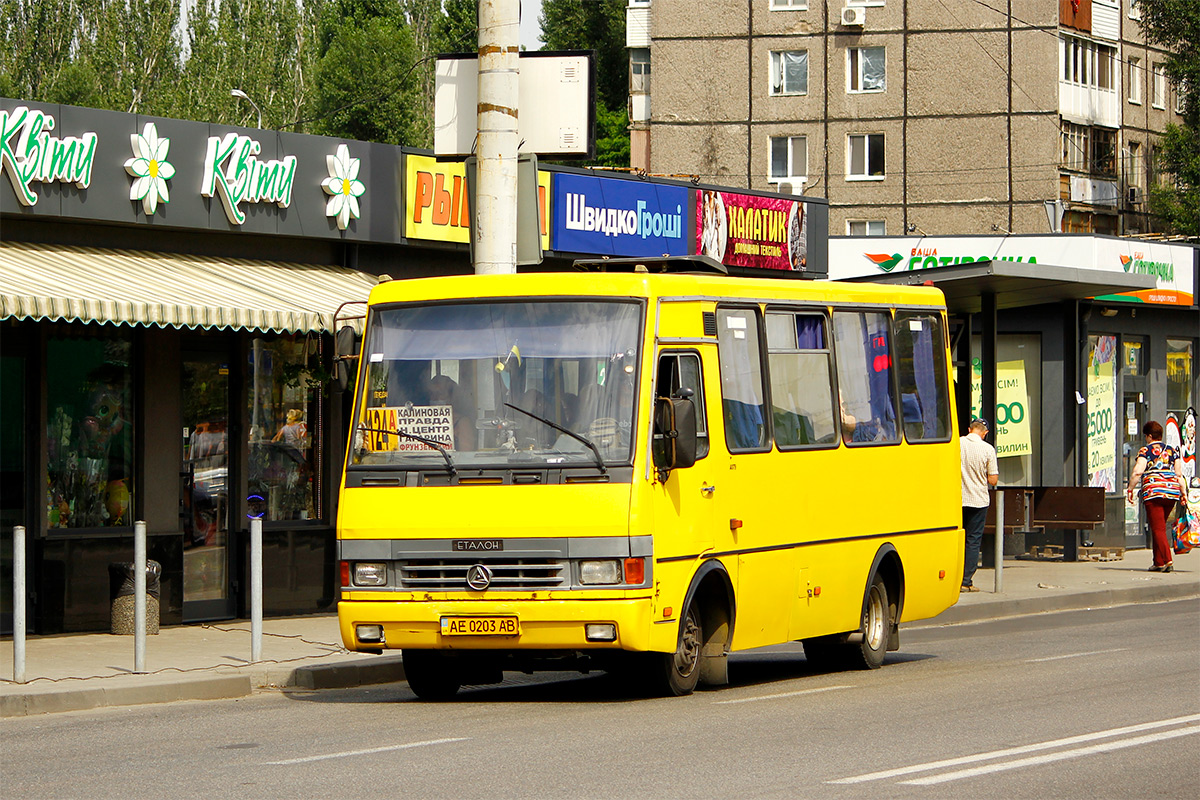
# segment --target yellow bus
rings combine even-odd
[[[963,566],[959,461],[943,296],[934,288],[728,277],[714,261],[694,259],[609,261],[605,271],[445,277],[381,283],[370,293],[337,520],[341,584],[339,624],[346,648],[374,652],[401,648],[409,686],[421,698],[449,698],[462,686],[500,682],[504,670],[633,670],[664,695],[688,695],[698,683],[725,685],[729,652],[801,640],[807,659],[828,667],[877,668],[899,644],[898,623],[932,617],[957,601]]]

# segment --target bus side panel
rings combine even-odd
[[[793,608],[797,605],[801,588],[798,584],[799,566],[799,550],[789,549],[742,555],[738,557],[737,597],[738,601],[734,640],[734,649],[744,649],[780,643],[789,640]]]

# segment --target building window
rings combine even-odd
[[[1141,20],[1142,16],[1142,9],[1141,11],[1139,0],[1128,0],[1128,18],[1134,20]]]
[[[807,176],[807,140],[805,136],[794,136],[790,137],[770,137],[770,153],[769,180],[775,181],[801,179]]]
[[[770,94],[775,96],[784,95],[802,95],[807,93],[808,83],[808,56],[807,51],[771,51],[770,56]]]
[[[1142,104],[1142,78],[1141,59],[1138,57],[1130,56],[1128,60],[1129,102],[1133,104]]]
[[[1060,76],[1062,81],[1088,87],[1113,91],[1115,83],[1114,67],[1116,62],[1116,49],[1065,35],[1062,39],[1062,70]]]
[[[635,48],[629,50],[630,62],[630,87],[632,92],[649,92],[649,78],[651,70],[650,59],[650,52],[648,48]]]
[[[1090,165],[1090,172],[1097,175],[1116,177],[1117,173],[1117,131],[1103,128],[1094,128],[1092,132],[1092,149]]]
[[[1125,176],[1127,184],[1131,187],[1142,187],[1142,154],[1141,143],[1136,141],[1130,141],[1128,144],[1128,153]]]
[[[1193,340],[1179,339],[1167,339],[1167,405],[1168,419],[1173,415],[1181,427],[1188,409],[1195,406],[1193,392],[1195,344]]]
[[[848,77],[848,92],[855,93],[882,92],[886,87],[886,63],[884,47],[866,47],[862,48],[848,48],[847,53]]]
[[[1162,63],[1154,63],[1152,69],[1152,104],[1154,108],[1164,109],[1166,102],[1166,86],[1165,65]]]
[[[252,340],[251,361],[251,387],[247,412],[250,420],[248,485],[250,494],[263,498],[266,521],[319,519],[323,517],[320,491],[321,413],[319,383],[310,371],[321,365],[317,342],[304,338],[260,338]]]
[[[886,235],[886,220],[847,220],[847,234],[851,236],[882,236]]]
[[[1182,83],[1174,88],[1174,93],[1175,99],[1174,106],[1175,112],[1181,115],[1185,113],[1187,91],[1186,84]]]
[[[771,0],[769,8],[772,10],[806,10],[808,7],[808,0]]]
[[[885,175],[884,136],[881,132],[874,134],[852,134],[848,136],[848,165],[847,180],[869,180],[882,179]]]
[[[47,454],[46,498],[49,529],[123,527],[132,526],[133,502],[135,415],[132,400],[131,340],[126,336],[102,337],[75,336],[49,339],[46,344]]]
[[[1062,143],[1062,155],[1061,166],[1069,170],[1107,176],[1116,176],[1116,131],[1104,128],[1095,128],[1063,122],[1061,139]]]
[[[885,0],[846,0],[846,5],[850,6],[875,7],[881,7],[885,6]]]

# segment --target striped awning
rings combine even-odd
[[[0,244],[0,319],[58,320],[189,328],[216,328],[282,332],[334,332],[334,314],[346,301],[365,301],[377,277],[346,268],[139,251],[10,242]]]

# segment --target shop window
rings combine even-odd
[[[1088,337],[1087,378],[1087,449],[1089,480],[1088,485],[1092,487],[1102,487],[1108,492],[1118,491],[1115,477],[1117,440],[1116,409],[1116,337],[1107,335],[1092,335]]]
[[[132,399],[131,341],[126,337],[90,337],[50,338],[46,344],[47,438],[47,524],[50,529],[121,527],[132,525],[134,460],[134,419]]]
[[[767,442],[767,436],[758,331],[758,318],[755,309],[718,309],[718,346],[722,393],[722,403],[727,445],[731,451],[765,449]]]
[[[865,47],[861,48],[848,48],[847,53],[847,62],[848,76],[847,89],[849,93],[859,93],[882,92],[886,89],[886,60],[884,47]]]
[[[1041,338],[1035,334],[1006,334],[996,337],[996,405],[988,412],[982,412],[982,361],[980,357],[982,342],[979,336],[972,336],[972,356],[971,416],[983,416],[991,422],[992,444],[996,447],[999,464],[1001,486],[1036,485],[1040,483],[1040,459],[1033,456],[1040,451],[1040,424],[1037,411],[1041,408]]]
[[[1193,395],[1195,342],[1191,340],[1167,339],[1167,413],[1175,413],[1182,419],[1187,409],[1194,408],[1196,404]]]
[[[950,437],[949,408],[945,344],[940,317],[929,313],[897,312],[895,323],[895,349],[901,411],[905,436],[908,441],[944,441]]]
[[[319,385],[315,372],[321,363],[319,340],[304,338],[257,338],[252,341],[249,359],[249,415],[250,423],[248,480],[250,496],[262,499],[251,503],[263,512],[266,521],[323,519],[321,480],[322,427]]]
[[[848,166],[847,180],[882,180],[885,175],[884,150],[884,136],[881,132],[874,134],[854,134],[847,136]]]
[[[808,51],[770,51],[770,94],[774,96],[807,94],[808,84]]]
[[[831,358],[826,331],[826,317],[813,314],[771,313],[766,316],[766,324],[774,438],[780,449],[811,446],[836,444],[836,431],[832,387]]]
[[[896,407],[892,378],[892,351],[890,339],[890,316],[884,313],[866,312],[837,312],[833,315],[834,339],[836,350],[837,372],[843,439],[850,443],[882,443],[899,441],[899,433],[896,423]]]

